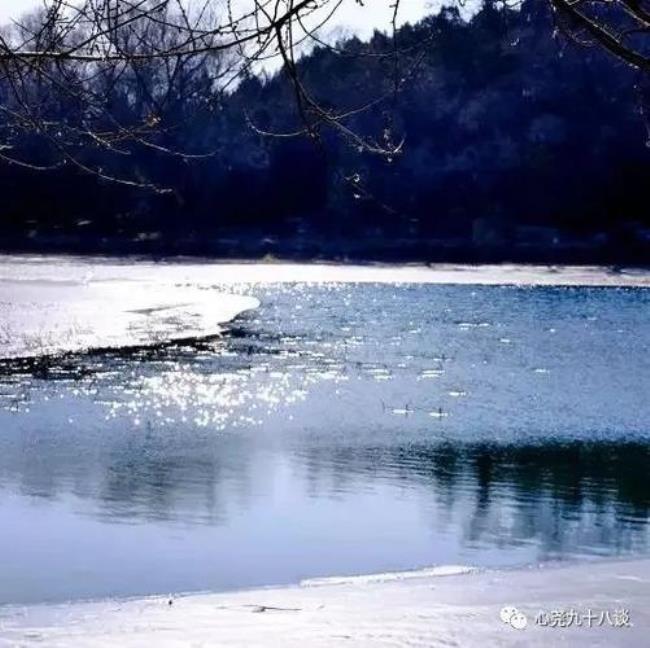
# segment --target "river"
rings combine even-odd
[[[27,603],[284,584],[315,577],[405,570],[435,565],[507,566],[649,554],[650,397],[650,292],[645,275],[615,276],[575,270],[446,270],[275,266],[215,266],[211,264],[6,257],[0,261],[3,319],[12,326],[0,375],[0,603]],[[16,353],[15,334],[34,317],[64,289],[66,313],[84,313],[84,344],[74,342],[76,328],[58,329],[46,350]],[[111,313],[131,308],[149,317],[151,302],[173,294],[175,343],[165,344],[159,330],[147,344],[139,327],[131,346],[123,335],[135,329],[120,318],[120,343],[101,343],[111,328]],[[213,310],[192,311],[200,293],[200,303],[221,304],[225,293],[242,300],[237,317],[217,328]],[[77,308],[89,291],[105,301],[89,311]]]

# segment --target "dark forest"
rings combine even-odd
[[[207,66],[175,84],[158,119],[172,126],[164,131],[165,150],[210,152],[197,158],[148,149],[123,159],[98,148],[84,153],[95,164],[153,183],[166,191],[117,184],[69,164],[51,171],[35,171],[8,164],[0,165],[3,198],[0,243],[5,249],[169,255],[188,254],[249,258],[457,261],[513,261],[644,263],[650,250],[650,217],[643,201],[650,164],[643,77],[597,48],[583,48],[555,33],[547,5],[528,0],[518,10],[497,7],[490,2],[468,23],[453,8],[398,30],[400,92],[390,91],[395,81],[392,37],[377,32],[368,44],[351,38],[331,47],[319,46],[298,62],[301,79],[322,105],[335,104],[344,110],[371,103],[346,119],[346,128],[367,138],[404,140],[398,155],[378,157],[360,149],[340,132],[324,130],[317,136],[279,137],[300,129],[300,114],[285,72],[246,76],[235,89],[215,89]],[[112,88],[109,100],[115,114],[142,110],[127,83]],[[39,141],[35,137],[30,154],[38,161]],[[157,70],[143,65],[142,74],[155,77]]]

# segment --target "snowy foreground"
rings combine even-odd
[[[434,571],[374,577],[309,581],[295,587],[175,597],[170,604],[168,597],[121,601],[78,603],[68,605],[0,608],[0,646],[97,647],[198,647],[215,646],[303,648],[345,646],[381,647],[492,646],[647,646],[650,633],[650,560],[633,561],[592,563],[569,566],[447,575]]]

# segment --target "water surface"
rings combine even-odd
[[[256,282],[216,285],[209,273],[165,265],[160,276],[177,287],[218,288],[255,297],[262,305],[233,320],[222,337],[145,349],[69,355],[59,359],[3,362],[0,384],[0,601],[17,603],[279,584],[312,577],[377,572],[450,564],[497,566],[649,553],[650,462],[650,330],[647,325],[650,290],[641,288],[491,286],[329,282],[291,283]],[[137,278],[140,267],[126,264],[111,272]],[[62,267],[52,264],[38,270],[56,274]]]

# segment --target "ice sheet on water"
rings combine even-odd
[[[260,304],[255,298],[191,286],[179,286],[164,282],[119,280],[97,281],[82,279],[78,281],[56,281],[5,279],[0,282],[0,358],[31,357],[104,348],[119,348],[156,345],[177,340],[211,336],[220,333],[219,325],[229,321],[242,312],[256,307]]]
[[[353,576],[331,577],[307,579],[300,582],[300,587],[309,587],[339,585],[358,585],[406,580],[422,578],[438,577],[467,574],[477,571],[476,568],[464,565],[443,565],[439,566],[408,571],[380,573],[376,574]]]

